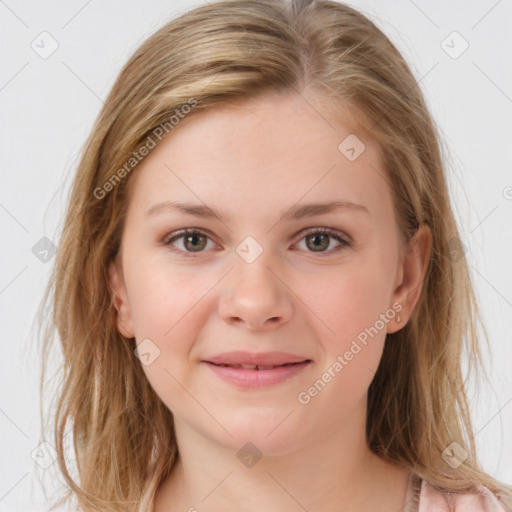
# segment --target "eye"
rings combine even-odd
[[[196,229],[184,229],[170,238],[165,238],[162,243],[169,246],[173,245],[175,241],[183,239],[180,245],[185,248],[172,249],[181,256],[189,257],[189,253],[193,253],[202,252],[207,245],[207,241],[210,239],[206,233]]]
[[[324,253],[331,254],[344,248],[352,246],[352,242],[346,239],[336,230],[329,228],[311,228],[303,233],[300,241],[305,240],[306,242],[307,251],[321,254],[323,257]],[[174,252],[183,257],[192,257],[194,253],[198,253],[203,252],[208,246],[208,241],[211,241],[210,237],[204,232],[198,229],[184,229],[165,238],[160,242],[164,245],[169,246],[174,246],[175,242],[179,240],[181,247],[173,248]],[[327,251],[331,244],[331,239],[335,239],[339,244],[333,248]]]
[[[329,255],[342,249],[345,247],[349,247],[353,244],[349,240],[345,239],[339,232],[330,228],[313,228],[302,234],[304,238],[300,239],[306,241],[306,247],[313,250],[308,252],[322,253],[323,257],[325,252]],[[331,238],[333,238],[340,244],[330,250],[327,250],[331,244]]]

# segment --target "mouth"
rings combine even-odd
[[[235,387],[250,390],[272,387],[298,377],[312,364],[312,360],[308,359],[302,361],[271,365],[249,364],[237,364],[215,363],[208,361],[203,362],[212,372],[217,377]]]
[[[295,366],[310,362],[312,361],[308,359],[300,362],[286,363],[278,365],[266,365],[244,364],[217,364],[212,362],[206,361],[209,363],[219,367],[226,367],[236,369],[243,369],[259,371],[264,371],[273,370],[277,368]]]

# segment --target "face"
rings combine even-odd
[[[353,142],[358,133],[346,120],[321,107],[313,95],[275,94],[194,115],[166,139],[139,165],[131,183],[131,194],[118,261],[110,267],[111,283],[118,309],[118,327],[123,336],[136,338],[142,366],[150,384],[180,424],[220,444],[237,449],[249,441],[266,454],[285,453],[348,427],[366,412],[366,394],[380,360],[387,334],[400,329],[411,315],[419,295],[429,247],[420,237],[404,258],[392,201],[377,147],[359,133],[364,149]],[[306,363],[270,370],[223,368],[205,362],[235,350],[254,354],[285,352]],[[170,206],[171,202],[192,205],[188,210]],[[304,206],[333,204],[342,205],[335,208]]]

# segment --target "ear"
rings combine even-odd
[[[432,247],[432,235],[429,227],[425,224],[421,224],[417,231],[407,246],[405,255],[399,266],[397,280],[393,294],[393,303],[397,302],[401,304],[402,308],[394,321],[388,323],[388,333],[396,332],[402,328],[409,320],[413,313],[422,291],[424,279],[430,258]],[[400,317],[400,323],[396,320]]]
[[[135,337],[131,312],[123,276],[118,259],[110,263],[108,271],[109,277],[109,282],[112,292],[115,307],[117,311],[116,321],[118,330],[124,337],[129,338]]]

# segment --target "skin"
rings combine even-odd
[[[137,345],[148,337],[161,354],[143,369],[152,387],[173,413],[180,458],[175,470],[159,489],[155,501],[155,512],[182,510],[218,511],[227,510],[293,512],[301,510],[397,511],[404,505],[408,472],[403,468],[383,460],[368,450],[365,438],[367,391],[381,358],[386,335],[402,328],[413,313],[421,291],[432,243],[429,230],[423,225],[408,246],[403,248],[378,147],[360,135],[367,148],[352,162],[337,147],[350,133],[358,133],[345,118],[322,106],[312,92],[275,93],[197,114],[184,121],[141,163],[132,179],[130,200],[118,259],[110,266],[110,282],[118,312],[118,329],[125,337],[135,337]],[[311,359],[313,363],[298,375],[269,389],[243,390],[219,379],[200,360],[229,350],[286,351]],[[373,325],[395,303],[401,304],[401,323],[392,318],[306,406],[298,401],[298,393],[308,390],[365,329]],[[368,213],[347,209],[300,219],[280,218],[280,213],[298,204],[333,200],[346,200],[366,206]],[[156,203],[169,200],[204,204],[226,216],[224,220],[194,217],[178,211],[164,211],[146,218],[145,212]],[[344,247],[333,237],[319,250],[305,228],[330,227],[353,244]],[[182,237],[165,246],[160,240],[184,228],[200,228],[208,237],[198,239],[199,253]],[[264,252],[250,264],[235,251],[247,236],[252,236]],[[249,441],[264,455],[250,468],[237,459],[237,451]],[[190,257],[181,257],[171,249],[187,251]]]

